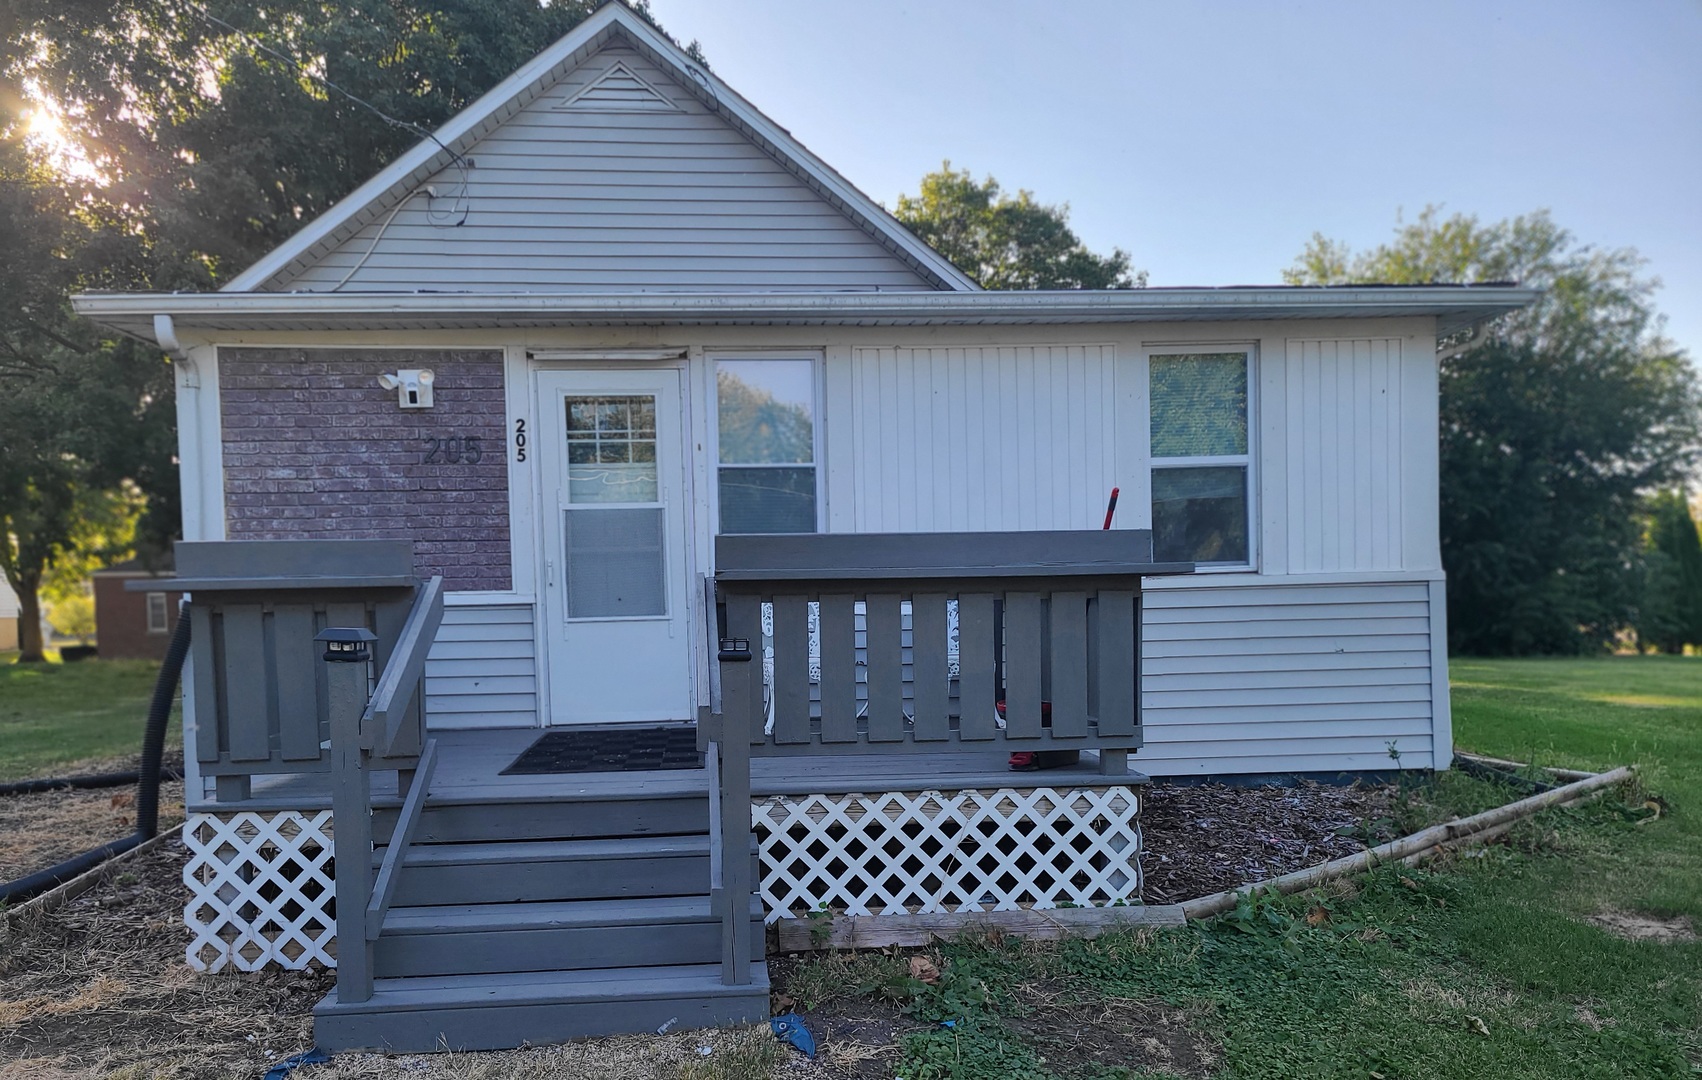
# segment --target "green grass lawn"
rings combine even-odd
[[[1046,946],[959,941],[939,950],[944,975],[935,986],[910,978],[905,958],[866,954],[809,961],[791,980],[791,993],[804,1008],[867,1010],[880,998],[926,1026],[905,1036],[893,1073],[914,1080],[972,1077],[1089,1080],[1166,1076],[1164,1055],[1133,1039],[1126,1059],[1084,1064],[1070,1039],[1046,1034],[1060,1000],[1102,1032],[1135,1015],[1167,1016],[1197,1032],[1217,1054],[1212,1076],[1403,1078],[1695,1077],[1702,1074],[1702,945],[1622,940],[1585,920],[1604,911],[1690,916],[1702,928],[1702,658],[1606,658],[1562,661],[1454,661],[1454,711],[1457,745],[1499,756],[1594,769],[1635,762],[1643,770],[1640,787],[1590,805],[1546,813],[1510,833],[1510,844],[1428,869],[1388,868],[1312,895],[1246,904],[1230,917],[1182,930],[1118,936]],[[1510,801],[1519,793],[1456,773],[1409,785],[1403,796],[1402,827]],[[1642,805],[1655,794],[1667,809],[1656,819]]]
[[[15,654],[0,654],[0,781],[53,774],[68,763],[138,754],[149,702],[159,665],[152,661],[88,660],[72,664],[55,663],[23,665],[12,662]],[[168,730],[168,745],[180,744],[180,727],[174,722]]]

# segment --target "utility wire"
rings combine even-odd
[[[470,208],[467,198],[469,190],[468,159],[441,141],[435,133],[415,123],[397,118],[364,99],[309,69],[295,59],[271,47],[254,35],[219,18],[192,0],[185,0],[187,9],[209,22],[241,38],[257,50],[287,65],[303,76],[366,109],[388,124],[430,140],[447,153],[458,167],[461,177],[461,191],[457,201],[462,215],[455,225],[465,224]]]

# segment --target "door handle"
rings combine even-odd
[[[546,585],[553,588],[555,584],[554,563],[553,559],[546,559]]]

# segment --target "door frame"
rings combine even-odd
[[[693,710],[702,699],[702,658],[705,654],[703,599],[696,584],[700,578],[699,536],[703,524],[698,485],[698,460],[705,437],[697,415],[700,405],[690,357],[671,359],[625,359],[620,348],[609,348],[607,359],[538,359],[521,350],[525,365],[525,397],[530,431],[529,457],[545,452],[540,424],[553,413],[545,409],[540,375],[556,372],[676,371],[679,381],[678,394],[680,446],[686,457],[680,464],[683,488],[681,523],[685,529],[683,599],[686,611],[686,633],[689,656],[687,676]],[[554,686],[550,651],[556,631],[549,616],[544,563],[548,555],[546,508],[549,504],[544,468],[532,467],[528,489],[534,508],[530,530],[534,583],[535,668],[538,690],[537,726],[542,728],[571,727],[552,723]]]

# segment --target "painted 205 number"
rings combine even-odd
[[[525,462],[527,458],[527,443],[526,420],[518,417],[515,421],[514,443],[515,449],[515,458],[517,462]]]
[[[478,464],[482,459],[481,437],[476,436],[446,438],[426,437],[423,440],[427,448],[423,461],[426,464]]]

